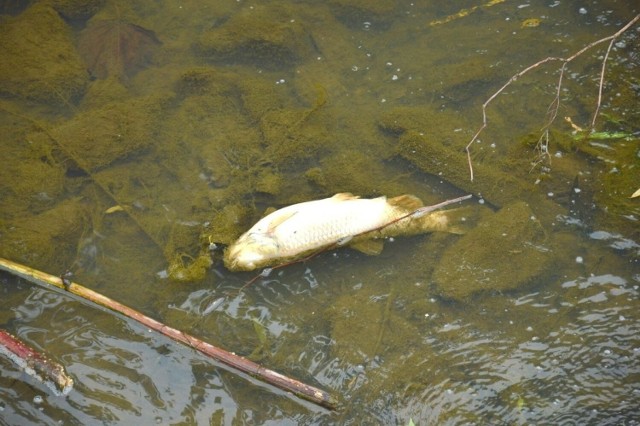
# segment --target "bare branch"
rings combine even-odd
[[[553,57],[548,57],[537,62],[531,65],[514,75],[499,89],[484,102],[482,106],[482,114],[483,118],[482,125],[470,141],[465,148],[470,174],[470,180],[474,181],[474,175],[470,150],[471,146],[478,138],[480,134],[488,125],[486,109],[489,104],[510,85],[518,79],[535,68],[552,61],[562,61],[555,97],[549,107],[548,114],[549,118],[542,130],[543,134],[539,141],[539,146],[548,145],[548,132],[549,128],[556,119],[560,104],[560,97],[562,82],[567,64],[588,50],[600,44],[608,41],[610,42],[603,60],[600,78],[598,98],[596,107],[591,126],[592,130],[594,126],[601,104],[606,64],[609,54],[616,39],[633,25],[640,19],[640,13],[630,21],[613,35],[594,41],[567,58]],[[543,136],[546,132],[547,137]]]

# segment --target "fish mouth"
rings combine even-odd
[[[226,268],[233,271],[242,270],[251,270],[251,265],[245,265],[246,262],[241,262],[242,259],[240,255],[242,250],[242,247],[236,243],[235,243],[227,247],[224,254],[224,264]]]
[[[269,261],[277,258],[278,248],[277,242],[272,239],[259,234],[249,234],[240,238],[226,249],[224,259],[225,267],[233,271],[248,271],[256,269],[269,263]]]

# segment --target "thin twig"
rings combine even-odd
[[[556,96],[549,107],[551,118],[543,128],[543,132],[547,131],[555,119],[560,105],[560,96],[562,81],[567,64],[588,50],[607,41],[611,41],[603,59],[602,68],[600,77],[599,92],[595,113],[591,125],[592,131],[601,105],[605,69],[608,57],[616,38],[626,31],[640,19],[640,13],[630,21],[613,35],[594,41],[567,58],[553,57],[548,57],[533,64],[512,76],[503,86],[486,100],[482,106],[482,114],[483,118],[482,125],[465,148],[470,174],[470,180],[474,181],[474,174],[471,157],[470,147],[478,138],[480,134],[488,125],[486,110],[487,106],[512,83],[533,69],[552,61],[561,61],[562,65],[559,78],[556,92]]]
[[[599,111],[601,104],[602,95],[604,82],[604,78],[607,60],[610,52],[615,41],[615,39],[612,39],[608,47],[602,62],[602,67],[600,77],[598,96],[596,108],[592,119],[591,126],[591,130],[594,131],[595,124]]]

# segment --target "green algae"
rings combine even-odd
[[[379,294],[380,289],[366,287],[357,291],[342,295],[334,301],[324,314],[331,325],[331,334],[336,342],[332,349],[336,357],[342,361],[356,365],[371,362],[378,357],[385,357],[392,353],[405,351],[420,340],[419,330],[409,322],[401,310],[395,307],[397,296],[393,288],[387,290],[386,294]]]
[[[331,0],[329,3],[333,13],[339,21],[352,28],[361,29],[366,22],[377,30],[386,29],[392,21],[394,16],[397,12],[398,4],[397,0],[385,0],[373,2],[365,0]]]
[[[64,17],[65,19],[74,21],[85,20],[89,18],[102,9],[106,2],[106,0],[52,0],[51,3],[54,9]]]
[[[443,254],[433,276],[441,294],[445,297],[463,301],[472,294],[484,291],[497,292],[515,290],[533,282],[535,278],[547,270],[551,264],[551,249],[548,245],[546,232],[527,204],[523,202],[518,202],[503,207],[499,212],[483,221],[447,249]],[[509,255],[509,262],[504,262],[505,255]]]
[[[161,116],[163,98],[151,97],[109,103],[99,108],[95,108],[76,115],[75,117],[45,134],[30,136],[34,139],[40,137],[48,138],[52,136],[64,150],[66,155],[74,159],[82,169],[88,172],[94,172],[107,166],[117,160],[133,156],[153,143],[157,138],[156,133],[158,120]]]
[[[61,273],[71,265],[71,260],[76,257],[77,249],[77,243],[86,232],[88,224],[87,208],[80,199],[69,199],[61,202],[41,213],[0,223],[0,232],[4,242],[0,246],[0,256],[22,263],[41,270]]]
[[[51,6],[46,3],[39,3],[30,7],[19,16],[3,23],[0,27],[0,55],[4,64],[0,67],[0,92],[21,98],[66,107],[73,103],[83,95],[88,82],[88,76],[81,60],[76,51],[71,30]]]
[[[248,218],[256,212],[243,204],[236,203],[234,204],[228,204],[218,211],[210,215],[210,223],[207,228],[200,236],[201,244],[219,243],[227,245],[231,243],[246,230],[249,223]]]
[[[177,282],[190,283],[201,281],[204,279],[213,262],[208,253],[201,253],[195,259],[189,255],[179,253],[174,255],[173,259],[169,261],[167,268],[168,277],[172,280]]]
[[[198,55],[215,62],[253,64],[270,69],[278,69],[290,67],[309,55],[312,51],[312,46],[308,35],[303,25],[293,19],[285,6],[271,7],[258,6],[242,10],[219,27],[204,32],[195,45],[195,50]]]

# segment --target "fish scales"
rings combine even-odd
[[[306,250],[320,247],[334,243],[342,239],[374,229],[384,225],[384,210],[386,203],[385,199],[364,200],[356,199],[336,205],[327,203],[308,204],[298,209],[295,214],[275,228],[272,235],[282,242],[282,256],[293,255],[299,250]]]

